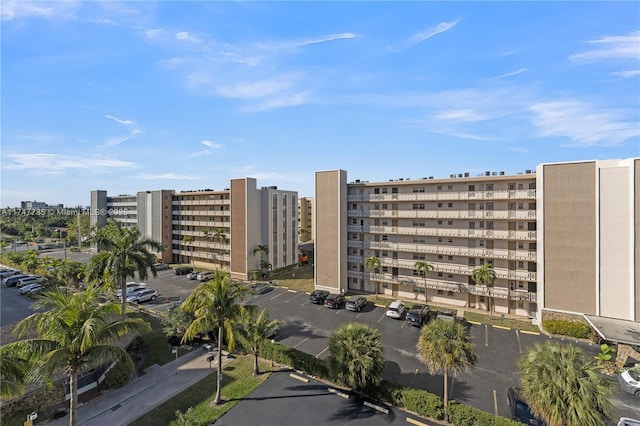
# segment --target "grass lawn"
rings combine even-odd
[[[482,324],[487,324],[508,327],[510,328],[524,331],[539,332],[539,328],[528,321],[506,318],[503,320],[500,319],[500,314],[494,314],[491,322],[488,315],[475,312],[465,311],[464,318],[469,321],[478,322]]]
[[[269,373],[262,374],[257,377],[253,377],[253,356],[240,356],[223,367],[222,396],[227,402],[220,406],[215,408],[209,406],[216,392],[216,374],[211,374],[190,388],[177,395],[130,424],[130,426],[160,426],[169,425],[174,426],[179,424],[200,425],[207,425],[212,423],[236,405],[239,401],[250,393],[269,377]],[[184,415],[190,407],[194,407],[185,417],[189,419],[188,423],[178,423],[175,411],[179,411]],[[268,363],[261,363],[261,371],[268,371]]]
[[[281,273],[273,272],[271,278],[279,285],[288,287],[290,289],[299,291],[310,292],[314,290],[313,266],[310,263],[299,268]]]
[[[168,344],[167,339],[162,330],[162,325],[160,320],[156,317],[139,312],[134,312],[129,315],[135,318],[141,318],[150,323],[152,330],[141,335],[147,349],[147,354],[144,362],[142,365],[142,369],[143,369],[155,364],[162,365],[167,363],[175,359],[175,355],[171,352],[173,348]],[[179,350],[178,356],[180,356],[187,352]]]

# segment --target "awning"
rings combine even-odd
[[[602,339],[614,343],[620,343],[635,346],[640,346],[640,322],[636,322],[628,320],[617,319],[584,314],[583,316],[593,329],[595,329]]]

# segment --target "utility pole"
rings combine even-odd
[[[81,247],[81,229],[80,214],[81,210],[80,206],[78,206],[77,218],[77,222],[78,242],[78,248],[80,251]]]

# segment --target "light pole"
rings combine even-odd
[[[60,228],[58,229],[59,233],[59,239],[62,240],[63,244],[64,252],[64,259],[66,262],[67,258],[66,243],[62,238],[62,228]]]

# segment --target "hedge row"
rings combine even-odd
[[[548,319],[542,321],[543,328],[548,332],[552,334],[569,336],[570,337],[586,339],[591,337],[591,331],[590,327],[583,323],[561,320]]]
[[[390,405],[400,407],[423,416],[440,420],[444,418],[444,404],[440,397],[424,390],[412,388],[383,380],[380,385],[369,387],[363,391],[367,396]],[[325,361],[296,349],[265,340],[261,347],[260,356],[291,367],[322,379],[331,380],[330,373]],[[518,423],[502,417],[498,417],[466,405],[452,401],[449,406],[449,421],[456,426],[516,426]]]

